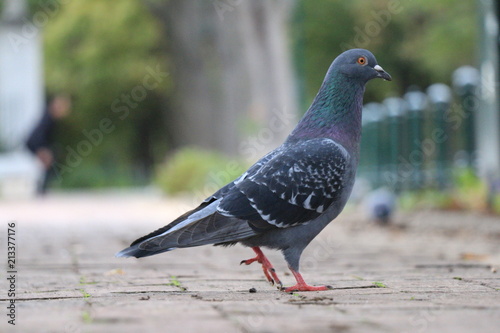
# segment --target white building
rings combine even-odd
[[[0,18],[0,198],[32,196],[35,192],[36,184],[42,172],[41,166],[28,150],[24,147],[26,139],[42,115],[44,99],[43,92],[43,73],[41,32],[29,19],[27,15],[27,8],[25,0],[7,0],[3,2],[2,14]]]

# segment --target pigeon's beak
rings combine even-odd
[[[376,72],[377,72],[377,77],[388,81],[392,81],[392,77],[386,72],[384,70],[380,65],[376,65],[373,67]]]

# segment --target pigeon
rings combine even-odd
[[[167,225],[136,240],[127,248],[117,253],[116,257],[145,257],[177,249],[211,244],[227,246],[239,243],[253,250],[257,256],[240,262],[246,266],[256,261],[262,265],[263,273],[269,282],[285,292],[330,290],[331,286],[312,286],[307,284],[299,271],[299,260],[304,249],[343,209],[351,193],[359,158],[362,105],[366,82],[377,77],[391,82],[391,76],[379,65],[371,52],[363,49],[352,49],[342,53],[333,61],[317,94],[308,110],[282,145],[265,155],[238,178],[223,187],[206,199],[196,208],[182,215]],[[285,289],[273,266],[260,248],[280,249],[296,281],[295,285]]]
[[[369,217],[373,221],[380,225],[384,226],[389,224],[394,213],[396,206],[396,201],[397,199],[394,193],[387,188],[381,187],[371,192],[366,196],[365,203],[366,209]]]

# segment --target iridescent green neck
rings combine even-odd
[[[288,140],[291,141],[304,139],[321,137],[330,138],[341,144],[348,150],[358,150],[361,131],[361,118],[363,95],[365,88],[365,84],[351,80],[347,77],[336,73],[329,73],[322,85],[312,104],[302,119],[291,134]]]

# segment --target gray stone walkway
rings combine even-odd
[[[500,263],[500,218],[468,213],[423,211],[412,213],[399,213],[392,227],[382,228],[372,224],[352,207],[333,223],[307,248],[302,258],[301,270],[308,284],[331,284],[335,289],[331,291],[287,294],[277,290],[266,282],[259,265],[239,266],[239,261],[252,257],[253,251],[238,245],[232,248],[204,247],[178,250],[140,260],[114,258],[114,254],[136,238],[161,226],[190,207],[191,200],[165,199],[153,194],[132,193],[80,194],[54,194],[39,200],[0,202],[2,272],[0,332],[500,332],[500,273],[495,272]],[[6,264],[7,222],[16,221],[16,326],[9,325]],[[263,250],[275,266],[284,284],[290,285],[294,282],[279,252]]]

